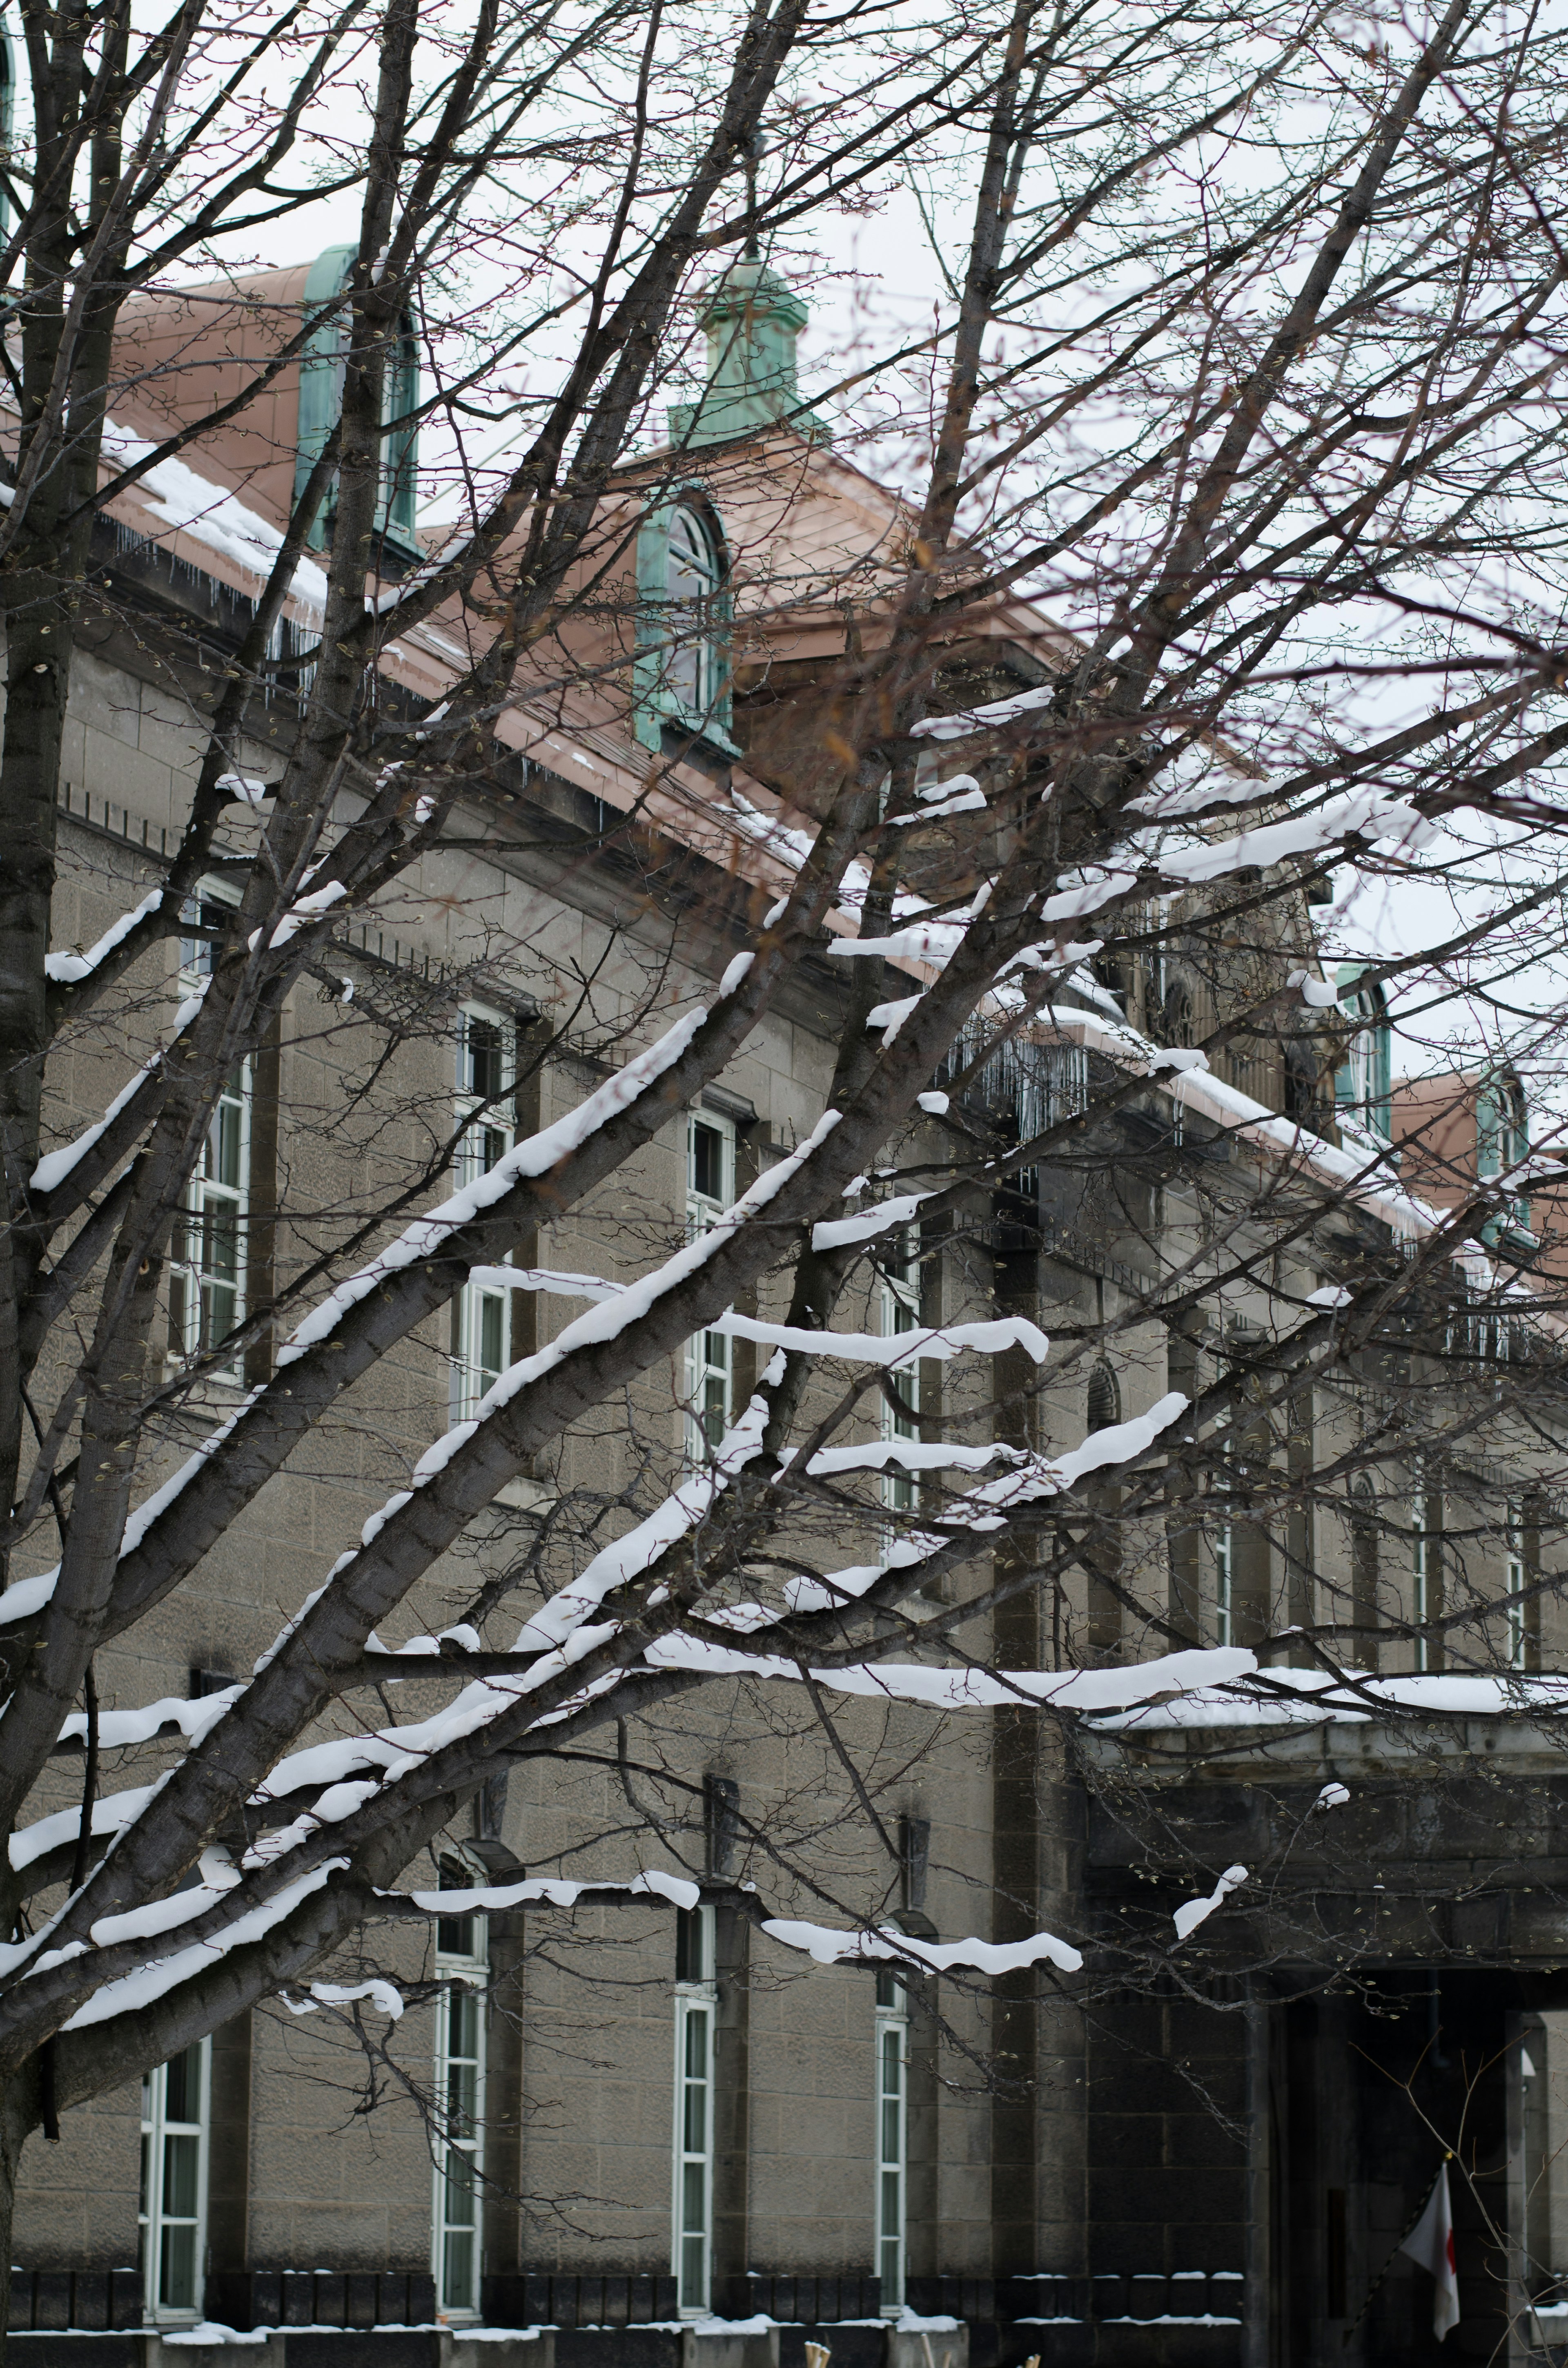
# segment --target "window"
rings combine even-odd
[[[1477,1176],[1482,1179],[1508,1172],[1526,1159],[1529,1150],[1529,1130],[1523,1091],[1517,1078],[1506,1075],[1495,1077],[1479,1090],[1476,1102]],[[1528,1199],[1521,1198],[1506,1202],[1499,1213],[1503,1224],[1528,1230],[1529,1223]],[[1488,1231],[1496,1232],[1495,1223]]]
[[[477,1007],[464,1007],[458,1018],[456,1120],[461,1131],[455,1161],[455,1182],[460,1189],[493,1170],[513,1147],[516,1133],[506,1099],[515,1086],[514,1027],[502,1014]],[[489,1284],[469,1282],[453,1302],[453,1419],[466,1421],[510,1362],[510,1292]]]
[[[1096,1518],[1096,1531],[1089,1542],[1087,1559],[1088,1641],[1092,1651],[1108,1656],[1119,1651],[1122,1640],[1122,1604],[1117,1590],[1122,1562],[1119,1520],[1122,1492],[1113,1480],[1100,1474],[1088,1477],[1084,1493]],[[1088,1437],[1116,1426],[1121,1419],[1119,1391],[1115,1374],[1108,1365],[1100,1364],[1091,1372],[1086,1395],[1085,1430]]]
[[[1432,1543],[1429,1526],[1431,1510],[1422,1466],[1415,1466],[1411,1501],[1412,1617],[1418,1627],[1431,1616]],[[1414,1668],[1422,1673],[1430,1667],[1429,1639],[1424,1633],[1415,1638]]]
[[[909,2023],[906,1995],[896,1975],[886,1968],[878,1973],[876,1999],[877,2266],[881,2280],[881,2303],[883,2313],[897,2313],[903,2306],[907,2169],[907,2079]]]
[[[663,722],[697,728],[728,748],[731,700],[727,564],[716,522],[697,498],[663,503],[650,509],[639,532],[637,550],[638,589],[635,732],[642,746],[661,749]]]
[[[722,569],[712,537],[704,520],[688,506],[676,507],[669,526],[666,587],[669,606],[669,631],[673,644],[665,677],[677,712],[685,718],[705,719],[717,702],[724,676],[724,651],[713,630],[715,607],[722,582]]]
[[[1379,1615],[1379,1546],[1375,1494],[1371,1481],[1363,1474],[1352,1485],[1350,1526],[1352,1597],[1351,1616],[1358,1628],[1372,1632],[1356,1636],[1346,1656],[1372,1674],[1378,1669],[1379,1640],[1376,1631]]]
[[[733,1420],[733,1370],[731,1340],[723,1333],[706,1331],[694,1336],[686,1348],[684,1395],[687,1456],[695,1463],[701,1463],[720,1445]],[[688,1113],[687,1132],[687,1224],[688,1240],[700,1238],[730,1205],[734,1198],[735,1130],[732,1121],[706,1111]]]
[[[717,1997],[713,1982],[714,1910],[700,1907],[677,1912],[675,2031],[675,2106],[673,2247],[679,2308],[683,2316],[704,2316],[710,2307],[712,2192],[713,2035]]]
[[[412,556],[417,555],[415,527],[416,428],[412,423],[392,427],[416,408],[419,398],[418,356],[413,315],[405,315],[385,363],[381,417],[390,429],[383,441],[381,483],[375,521],[376,531]],[[350,327],[346,307],[320,321],[308,334],[301,359],[294,494],[298,500],[341,410],[345,347]],[[347,245],[324,251],[312,263],[302,296],[305,313],[315,314],[342,292],[352,271],[358,249]],[[335,486],[318,509],[310,538],[312,548],[324,549],[330,540],[335,500]]]
[[[180,1360],[206,1354],[232,1333],[245,1313],[245,1242],[251,1184],[252,1064],[248,1058],[238,1064],[225,1081],[170,1239],[168,1351]],[[182,909],[180,987],[187,996],[211,974],[216,939],[230,921],[235,900],[206,885]],[[238,1366],[222,1368],[222,1379],[238,1378]]]
[[[917,1332],[920,1328],[921,1274],[917,1235],[912,1228],[900,1235],[880,1266],[880,1328],[883,1338]],[[883,1503],[892,1513],[905,1514],[915,1508],[916,1484],[910,1471],[892,1464],[882,1474]],[[890,1378],[901,1399],[917,1415],[920,1402],[919,1358],[913,1357],[890,1369]],[[895,1409],[883,1395],[881,1402],[881,1436],[884,1440],[914,1440],[919,1438],[919,1423]]]
[[[197,2319],[201,2314],[207,2193],[210,2067],[210,2043],[202,2039],[142,2078],[140,2226],[142,2274],[149,2305],[155,2317]]]
[[[438,2310],[449,2316],[476,2316],[480,2300],[481,2245],[480,2214],[485,2065],[484,1978],[487,1967],[487,1926],[482,1915],[439,1916],[437,1930],[436,1976],[451,1976],[437,2001],[433,2255]],[[472,1879],[466,1866],[444,1860],[439,1870],[441,1889],[465,1889]]]
[[[1389,1139],[1392,1122],[1392,1037],[1383,989],[1379,985],[1358,985],[1359,971],[1356,966],[1344,966],[1338,975],[1340,1006],[1352,1029],[1345,1060],[1335,1077],[1335,1107],[1340,1117]]]
[[[1221,1519],[1211,1533],[1215,1579],[1215,1644],[1221,1647],[1229,1646],[1233,1641],[1234,1527],[1227,1517]],[[1227,1491],[1221,1482],[1217,1493],[1222,1499]]]
[[[1519,1504],[1511,1500],[1507,1508],[1505,1539],[1505,1584],[1507,1599],[1507,1665],[1511,1670],[1526,1669],[1528,1637],[1528,1603],[1522,1594],[1528,1581],[1523,1509]]]

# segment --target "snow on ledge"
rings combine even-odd
[[[1254,1680],[1233,1680],[1221,1688],[1198,1687],[1177,1699],[1144,1702],[1095,1720],[1096,1732],[1255,1727],[1295,1727],[1331,1724],[1371,1725],[1382,1705],[1390,1712],[1456,1717],[1542,1714],[1560,1715],[1568,1710],[1568,1677],[1462,1676],[1430,1674],[1381,1678],[1348,1670],[1349,1685],[1319,1670],[1273,1668]]]

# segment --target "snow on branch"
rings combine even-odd
[[[818,1223],[812,1228],[812,1248],[818,1253],[867,1241],[886,1231],[909,1224],[915,1218],[922,1202],[933,1195],[926,1192],[891,1198],[857,1215]]]
[[[77,2030],[143,2009],[184,1982],[210,1971],[219,1958],[263,1938],[290,1915],[303,1901],[324,1885],[334,1872],[347,1869],[350,1861],[341,1857],[324,1861],[261,1905],[237,1917],[225,1930],[103,1985],[61,2026],[65,2031]],[[196,1899],[205,1907],[214,1903],[193,1891],[175,1897]],[[108,1919],[120,1926],[129,1922],[130,1918]]]
[[[453,1234],[483,1215],[524,1178],[545,1175],[632,1103],[644,1089],[683,1055],[708,1016],[707,1006],[698,1006],[676,1020],[656,1042],[626,1064],[573,1110],[517,1144],[483,1176],[474,1178],[434,1210],[415,1220],[372,1260],[343,1282],[303,1319],[277,1354],[278,1366],[293,1361],[330,1335],[344,1314],[369,1295],[392,1274],[441,1254]]]
[[[125,1109],[149,1077],[158,1070],[165,1056],[165,1048],[161,1044],[110,1102],[102,1117],[68,1144],[42,1156],[32,1171],[28,1189],[44,1196],[56,1190]],[[176,1039],[196,1015],[210,981],[204,980],[194,993],[181,1003],[176,1014],[172,1034]]]
[[[785,1946],[806,1953],[818,1964],[889,1962],[913,1964],[939,1974],[965,1967],[991,1975],[1023,1969],[1044,1960],[1069,1973],[1082,1968],[1083,1954],[1070,1943],[1043,1931],[1014,1943],[992,1943],[971,1937],[945,1944],[912,1939],[892,1928],[844,1931],[797,1919],[765,1918],[760,1929]]]
[[[283,2004],[297,2017],[318,2011],[321,2006],[342,2006],[367,1998],[392,2021],[400,2020],[405,2009],[405,2000],[392,1981],[376,1976],[350,1987],[328,1983],[311,1983],[303,1998],[295,1999],[285,1991],[279,1993]]]
[[[44,964],[46,977],[54,985],[76,985],[91,975],[109,954],[142,922],[161,907],[165,891],[160,887],[153,891],[134,907],[120,916],[85,954],[72,950],[47,955]]]
[[[495,1913],[531,1904],[570,1908],[586,1897],[621,1898],[659,1897],[683,1910],[698,1907],[701,1888],[693,1879],[649,1869],[625,1883],[544,1877],[526,1879],[516,1884],[460,1889],[421,1890],[393,1896],[408,1897],[420,1911],[431,1915]]]
[[[80,1833],[81,1811],[77,1805],[47,1816],[13,1833],[9,1841],[9,1860],[13,1870],[20,1872],[54,1850],[74,1842]],[[158,1788],[154,1785],[131,1788],[98,1797],[93,1804],[90,1830],[94,1837],[115,1835],[138,1816]]]
[[[1172,1919],[1178,1938],[1185,1940],[1221,1905],[1227,1897],[1248,1880],[1248,1870],[1244,1865],[1235,1864],[1228,1868],[1220,1877],[1213,1892],[1209,1896],[1190,1900],[1176,1910]]]

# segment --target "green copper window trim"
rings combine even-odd
[[[308,335],[301,356],[296,452],[295,496],[298,500],[336,421],[341,401],[341,343],[344,333],[344,315],[335,312],[316,323]],[[419,553],[415,532],[416,428],[410,427],[389,434],[381,498],[377,510],[377,529],[391,544],[414,557]],[[307,318],[332,303],[345,285],[358,251],[355,244],[325,249],[309,267],[301,305]],[[418,362],[412,319],[405,319],[383,396],[383,417],[398,418],[415,406],[418,391]],[[335,492],[320,507],[309,539],[312,548],[322,550],[329,542]]]

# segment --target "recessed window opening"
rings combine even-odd
[[[885,1967],[877,1974],[875,2042],[877,2149],[876,2192],[877,2267],[881,2282],[881,2305],[884,2314],[898,2314],[903,2307],[905,2289],[907,2169],[907,2080],[909,2052],[909,2018],[906,1994],[895,1972]]]
[[[480,2218],[486,2055],[484,1983],[487,1971],[487,1920],[479,1914],[453,1914],[437,1918],[436,1977],[451,1976],[437,2003],[436,2118],[434,2154],[433,2262],[438,2310],[448,2317],[476,2317],[480,2305],[481,2244]],[[467,1889],[475,1880],[467,1866],[457,1861],[440,1862],[440,1889]]]
[[[251,1142],[254,1070],[248,1056],[233,1068],[217,1096],[212,1119],[171,1235],[168,1274],[168,1350],[181,1360],[209,1353],[240,1324],[245,1313],[246,1240],[252,1182]],[[229,924],[238,898],[212,883],[204,883],[182,909],[180,987],[186,996],[212,973],[216,940]],[[222,1367],[218,1379],[237,1380],[238,1362]]]
[[[1505,1586],[1507,1598],[1507,1662],[1510,1669],[1522,1671],[1526,1668],[1528,1625],[1523,1591],[1528,1582],[1523,1509],[1519,1503],[1511,1499],[1507,1507],[1505,1537]]]
[[[880,1268],[880,1328],[883,1338],[919,1332],[921,1272],[917,1231],[910,1227],[896,1235]],[[912,1356],[890,1369],[890,1378],[899,1397],[912,1410],[908,1416],[881,1397],[881,1433],[884,1440],[915,1440],[919,1436],[920,1373],[918,1357]],[[894,1463],[884,1472],[882,1483],[883,1504],[890,1512],[902,1515],[915,1510],[917,1496],[915,1478],[907,1469]]]
[[[176,2320],[199,2318],[203,2296],[210,2114],[210,2042],[202,2039],[144,2076],[142,2086],[140,2235],[143,2290],[154,2317]]]
[[[713,2041],[717,1999],[714,1974],[714,1910],[701,1907],[677,1911],[675,2051],[672,2245],[679,2310],[683,2317],[705,2316],[710,2302],[713,2157]]]
[[[714,538],[706,521],[690,507],[682,503],[672,513],[668,537],[666,582],[672,644],[665,666],[665,686],[679,712],[688,720],[702,721],[713,711],[722,693],[725,667],[716,610],[724,575]]]
[[[468,1005],[458,1013],[456,1123],[460,1130],[453,1178],[460,1190],[494,1170],[513,1148],[517,1135],[507,1098],[516,1085],[515,1025],[504,1014],[479,1005]],[[462,1287],[453,1303],[453,1418],[467,1421],[510,1362],[511,1292],[493,1284],[471,1282]]]
[[[1412,1617],[1419,1631],[1430,1615],[1431,1542],[1429,1532],[1430,1507],[1423,1466],[1415,1465],[1411,1500],[1411,1531]],[[1430,1663],[1429,1640],[1425,1633],[1418,1633],[1414,1641],[1414,1667],[1418,1673],[1427,1671]]]
[[[692,1463],[703,1463],[721,1443],[733,1418],[732,1343],[726,1334],[703,1330],[688,1341],[685,1354],[684,1392],[686,1453]],[[701,1238],[715,1224],[734,1199],[736,1133],[733,1121],[705,1110],[688,1113],[687,1130],[687,1230],[688,1241]]]

